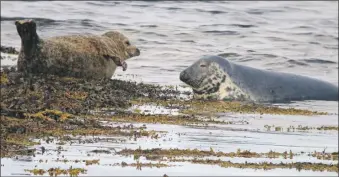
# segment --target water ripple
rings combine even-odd
[[[180,58],[181,63],[189,64],[205,54],[218,54],[250,66],[277,68],[288,69],[296,73],[301,73],[312,76],[317,75],[316,71],[328,73],[321,79],[330,80],[338,77],[338,70],[333,67],[338,63],[338,6],[338,2],[326,2],[278,1],[274,3],[262,1],[258,2],[207,2],[203,1],[195,2],[183,1],[177,2],[167,1],[163,2],[145,1],[93,1],[89,2],[55,1],[21,2],[1,1],[1,44],[11,46],[20,47],[20,39],[15,29],[14,20],[31,19],[37,21],[37,29],[41,37],[78,33],[92,33],[101,34],[108,30],[115,30],[120,31],[133,41],[138,46],[142,49],[145,56],[129,61],[130,68],[123,74],[129,74],[137,71],[142,78],[155,78],[154,74],[147,70],[138,70],[140,63],[147,61],[150,66],[157,66],[160,70],[167,68],[155,62],[161,57],[163,63],[171,63],[174,58]],[[175,82],[172,84],[180,83],[177,78],[180,68],[173,70],[167,71]],[[303,66],[302,71],[296,66]],[[156,81],[161,81],[161,75]]]
[[[220,35],[239,35],[239,32],[235,31],[227,30],[206,30],[208,31],[203,31],[203,33],[208,33]]]

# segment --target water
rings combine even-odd
[[[125,72],[119,70],[116,75],[138,74],[143,82],[167,84],[181,84],[178,78],[179,72],[203,55],[210,54],[225,54],[231,60],[246,65],[272,70],[296,73],[323,79],[338,84],[338,2],[295,2],[291,1],[269,2],[144,2],[140,1],[130,2],[125,1],[119,2],[101,1],[89,2],[73,2],[69,1],[63,2],[21,2],[3,1],[1,5],[1,44],[20,47],[20,39],[15,29],[14,20],[24,18],[34,18],[38,23],[38,34],[42,37],[80,33],[88,33],[101,34],[109,30],[118,30],[130,38],[132,42],[141,49],[142,54],[128,61],[129,69]]]
[[[38,154],[34,157],[28,157],[21,160],[7,159],[9,158],[2,159],[1,175],[5,176],[23,174],[30,174],[23,169],[46,169],[59,167],[68,169],[70,165],[74,168],[84,168],[88,170],[87,175],[120,175],[134,175],[146,176],[155,175],[159,176],[166,174],[170,176],[197,175],[202,175],[206,176],[215,175],[288,175],[317,176],[321,175],[328,176],[337,176],[335,172],[325,172],[303,170],[299,172],[295,169],[288,169],[258,170],[234,168],[223,168],[216,166],[185,163],[178,163],[172,162],[167,164],[176,166],[164,168],[143,168],[137,171],[135,167],[112,167],[111,164],[124,162],[129,163],[135,163],[133,156],[125,157],[116,154],[113,152],[128,148],[136,149],[140,147],[144,149],[158,148],[167,149],[171,148],[209,150],[213,148],[215,152],[236,152],[238,148],[255,152],[266,152],[271,151],[282,152],[291,150],[295,153],[305,152],[306,154],[293,157],[293,159],[285,159],[279,158],[275,159],[259,158],[220,157],[219,159],[236,163],[267,162],[277,163],[306,162],[330,164],[339,162],[338,161],[317,159],[307,155],[308,153],[316,151],[321,153],[324,149],[328,152],[337,152],[338,148],[338,135],[337,131],[310,130],[308,131],[293,131],[287,132],[285,128],[291,125],[297,127],[300,125],[312,127],[321,125],[334,126],[338,126],[337,118],[332,116],[292,116],[288,117],[284,116],[258,115],[238,115],[226,115],[221,118],[227,121],[239,121],[239,118],[244,121],[248,121],[250,124],[214,125],[198,127],[194,126],[163,125],[159,124],[147,124],[147,130],[165,131],[169,132],[161,135],[159,139],[141,138],[134,140],[122,137],[108,137],[111,139],[126,139],[124,143],[112,141],[107,142],[103,137],[88,137],[88,139],[102,138],[102,140],[87,144],[71,143],[67,143],[63,145],[57,145],[56,142],[47,144],[45,141],[41,141],[41,145],[36,146],[37,152],[41,152],[40,147],[43,146],[47,149],[44,155]],[[83,163],[75,163],[71,160],[92,160],[94,159],[100,159],[100,164],[87,166]],[[284,130],[280,131],[268,130],[264,127],[266,125],[283,126]],[[111,154],[98,154],[90,152],[98,149],[110,150]],[[150,162],[141,156],[140,162],[146,163]],[[64,151],[57,153],[58,146],[61,146]],[[66,159],[70,162],[56,162],[57,159],[63,160]],[[117,123],[112,126],[122,126],[127,124]],[[135,128],[143,125],[142,124],[134,123]]]
[[[101,34],[109,30],[118,30],[127,36],[141,51],[141,55],[128,60],[128,70],[124,72],[119,68],[113,78],[130,79],[150,83],[166,85],[183,85],[179,79],[179,73],[203,55],[212,54],[219,54],[237,63],[263,69],[295,73],[325,80],[338,86],[338,2],[297,1],[225,2],[145,2],[141,1],[127,2],[96,1],[90,2],[80,1],[46,2],[48,1],[28,2],[1,1],[1,45],[20,47],[20,39],[15,28],[14,21],[18,19],[29,18],[36,19],[38,34],[43,38],[60,35],[83,33]],[[233,151],[239,148],[250,148],[256,151],[273,149],[279,151],[292,150],[311,152],[315,150],[320,151],[326,147],[330,151],[338,151],[338,132],[285,133],[287,132],[261,133],[256,129],[262,129],[264,125],[274,124],[283,126],[300,125],[320,126],[325,125],[338,126],[338,119],[337,115],[309,117],[279,116],[259,119],[257,114],[251,119],[251,115],[233,115],[234,118],[250,119],[250,125],[229,125],[225,127],[209,128],[202,129],[194,127],[147,125],[156,129],[166,129],[175,130],[167,136],[173,136],[179,132],[186,133],[186,136],[176,137],[173,141],[165,143],[161,141],[164,148],[173,147],[207,149],[211,146],[217,150],[227,151]],[[90,166],[87,175],[110,174],[113,170],[116,174],[137,175],[171,175],[205,175],[210,175],[213,171],[213,175],[258,175],[338,175],[334,173],[288,170],[256,171],[247,169],[223,168],[200,165],[187,164],[180,167],[172,167],[164,169],[153,169],[144,168],[141,172],[129,167],[124,168],[118,167]],[[338,102],[305,101],[283,106],[291,106],[338,113]],[[1,175],[15,175],[14,172],[23,173],[23,168],[33,167],[37,164],[42,165],[36,162],[20,162],[4,159],[4,165]],[[127,147],[136,147],[140,145],[144,148],[158,147],[159,142],[139,141],[122,144],[104,144],[108,146]],[[79,148],[70,146],[71,157],[76,158],[85,157],[85,155],[75,151]],[[15,64],[15,55],[10,59],[2,60],[2,65],[8,65]],[[108,157],[103,157],[104,164],[114,161],[120,162],[119,159],[105,161]],[[87,152],[91,147],[84,146],[82,151]],[[48,167],[54,167],[56,163],[49,163]],[[44,158],[53,159],[56,155]],[[309,161],[305,158],[301,161]],[[215,136],[211,137],[210,132]],[[195,171],[199,167],[199,172]]]

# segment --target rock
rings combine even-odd
[[[0,51],[4,53],[13,54],[19,54],[18,50],[17,52],[16,49],[13,47],[9,47],[3,46],[1,45]]]

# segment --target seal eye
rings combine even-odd
[[[124,43],[128,46],[131,44],[129,43],[131,42],[127,41]]]
[[[206,67],[206,65],[205,64],[201,64],[200,67]]]

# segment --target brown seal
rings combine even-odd
[[[126,60],[132,57],[140,55],[140,50],[135,46],[131,45],[127,37],[116,31],[111,31],[107,32],[102,35],[94,35],[90,34],[84,35],[75,35],[61,36],[44,39],[40,39],[36,31],[36,23],[31,20],[24,20],[22,21],[16,21],[15,24],[19,35],[21,39],[21,48],[18,60],[18,70],[27,74],[38,73],[53,74],[61,76],[92,78],[111,78],[115,71],[117,66],[122,66],[125,71],[127,68]]]

